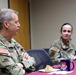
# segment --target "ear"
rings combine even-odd
[[[8,21],[4,21],[4,25],[6,29],[7,28],[9,27],[9,22]]]

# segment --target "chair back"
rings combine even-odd
[[[31,50],[26,50],[27,53],[31,56],[35,58],[36,62],[36,71],[40,69],[43,69],[47,66],[45,65],[49,65],[53,66],[53,63],[50,58],[48,54],[45,50],[41,49],[29,49]]]
[[[49,53],[49,48],[42,48],[48,53]]]

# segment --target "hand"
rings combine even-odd
[[[30,57],[29,54],[25,53],[27,52],[22,52],[22,59],[25,60],[29,58]]]
[[[23,68],[23,65],[21,63],[17,63],[17,65],[21,68]]]
[[[76,59],[76,56],[74,56],[74,59]]]

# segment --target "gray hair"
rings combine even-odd
[[[12,13],[14,13],[18,15],[18,12],[14,10],[6,8],[2,8],[4,9],[0,9],[0,31],[3,27],[3,22],[5,21],[9,21],[13,20]]]

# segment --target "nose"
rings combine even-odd
[[[21,26],[19,22],[18,25],[19,28]]]
[[[66,31],[65,34],[68,34],[68,31]]]

